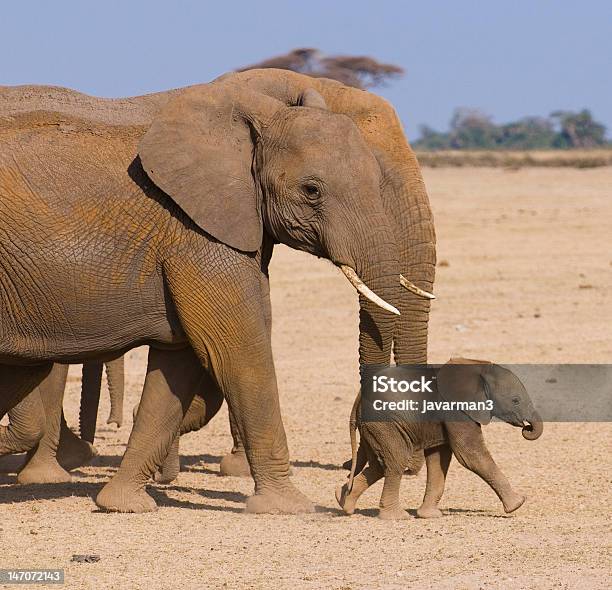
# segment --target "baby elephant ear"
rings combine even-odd
[[[263,228],[259,195],[253,174],[254,143],[262,126],[281,108],[286,108],[280,102],[237,84],[231,77],[214,83],[192,87],[181,92],[164,107],[140,142],[139,154],[143,168],[155,184],[172,198],[197,226],[218,240],[238,250],[250,252],[258,250],[262,242]]]
[[[484,367],[477,361],[470,361],[466,359],[452,359],[440,369],[437,376],[438,390],[440,396],[444,401],[469,402],[480,403],[481,407],[487,400],[485,388],[485,382],[481,374]],[[485,425],[491,421],[492,412],[485,409],[464,409],[463,412],[478,424]]]

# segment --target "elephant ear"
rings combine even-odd
[[[281,102],[246,88],[230,78],[213,83],[188,88],[169,101],[156,118],[140,142],[138,151],[143,168],[154,183],[172,198],[198,227],[218,240],[238,250],[249,252],[257,251],[261,246],[263,231],[259,191],[253,173],[254,149],[261,130],[279,109],[286,108]]]
[[[481,374],[484,362],[458,358],[460,359],[452,359],[439,370],[437,377],[438,392],[441,398],[446,401],[467,402],[484,402],[488,399],[485,388],[485,382]],[[493,412],[486,410],[469,410],[462,410],[471,419],[481,425],[487,425],[491,420]]]
[[[298,98],[297,105],[301,106],[313,108],[318,108],[322,110],[329,110],[325,100],[321,94],[312,88],[308,88],[302,92]]]

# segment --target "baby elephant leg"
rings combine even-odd
[[[464,423],[454,422],[448,422],[446,426],[453,452],[460,464],[480,476],[495,492],[501,501],[506,513],[510,513],[520,508],[526,499],[523,495],[517,493],[512,487],[508,480],[495,463],[486,446],[480,426],[466,428]]]
[[[379,507],[379,518],[386,520],[401,520],[410,518],[407,512],[401,508],[399,498],[399,493],[403,471],[395,473],[385,473],[385,477]]]
[[[357,502],[359,498],[368,488],[379,480],[383,475],[382,468],[376,463],[369,465],[360,473],[354,478],[352,487],[349,493],[348,482],[337,487],[335,495],[338,503],[346,514],[350,515],[354,513]]]
[[[438,509],[438,504],[442,497],[444,490],[446,477],[452,456],[452,452],[449,446],[446,445],[434,448],[425,450],[425,458],[427,469],[427,481],[425,494],[421,505],[417,510],[417,516],[421,518],[433,518],[442,517],[442,512]]]

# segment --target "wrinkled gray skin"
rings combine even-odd
[[[463,466],[477,474],[496,492],[507,514],[516,510],[525,502],[525,497],[516,493],[487,450],[480,425],[489,423],[493,416],[522,429],[524,439],[535,440],[542,434],[543,424],[520,380],[510,371],[495,364],[465,359],[451,359],[437,374],[437,389],[441,399],[448,401],[477,401],[494,400],[494,411],[465,412],[470,419],[457,421],[437,422],[419,422],[407,421],[400,416],[391,421],[367,422],[361,420],[360,396],[356,399],[350,421],[351,442],[353,453],[352,467],[348,482],[340,485],[336,491],[337,501],[347,514],[352,514],[361,495],[380,478],[385,477],[379,508],[379,518],[392,520],[409,518],[407,512],[400,507],[399,492],[402,475],[416,452],[424,451],[427,469],[427,486],[422,504],[417,511],[418,517],[431,518],[443,516],[437,505],[443,494],[447,471],[453,454]],[[357,453],[355,434],[356,427],[360,432],[360,458]]]
[[[419,169],[392,108],[380,98],[334,83],[279,70],[246,72],[166,96],[157,95],[112,103],[64,91],[63,109],[23,113],[24,97],[20,97],[17,116],[5,119],[7,146],[0,154],[1,201],[12,215],[24,210],[35,215],[41,202],[58,200],[40,212],[35,229],[19,218],[23,232],[46,230],[41,237],[15,235],[17,243],[42,244],[46,258],[32,257],[37,288],[47,295],[44,319],[30,317],[10,302],[2,311],[10,321],[0,344],[0,383],[4,408],[11,408],[48,375],[52,362],[73,362],[113,356],[143,342],[151,345],[145,391],[120,472],[97,498],[98,505],[109,510],[143,511],[155,508],[143,487],[168,454],[200,380],[186,383],[185,375],[208,369],[228,401],[257,486],[246,507],[253,512],[300,512],[313,507],[289,482],[288,452],[280,415],[270,348],[267,266],[275,241],[351,266],[371,289],[402,312],[401,321],[362,298],[360,317],[360,361],[364,373],[371,364],[388,362],[393,341],[398,362],[424,361],[429,303],[411,293],[400,294],[397,281],[400,271],[420,287],[431,291],[435,259],[433,224]],[[95,247],[83,251],[78,272],[63,278],[59,269],[74,258],[75,243],[82,247],[84,233]],[[38,299],[19,275],[0,278],[23,291],[21,301]],[[48,163],[44,169],[32,165],[39,155]],[[18,261],[17,252],[0,253]],[[111,260],[105,252],[122,253]],[[70,293],[84,294],[77,302]],[[42,335],[36,326],[49,327]],[[188,392],[182,399],[176,389]]]
[[[68,428],[63,413],[58,422],[56,406],[61,405],[69,366],[56,364],[49,375],[21,402],[9,412],[9,426],[0,426],[0,455],[28,452],[28,457],[18,476],[19,483],[53,483],[70,481],[69,471],[87,463],[96,454],[93,444],[95,433],[101,383],[102,363],[90,361],[83,364],[83,376],[80,421],[81,439]],[[124,375],[124,362],[121,358],[105,363],[112,410],[106,423],[115,423],[119,428],[123,419]]]

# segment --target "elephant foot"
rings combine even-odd
[[[57,453],[57,459],[60,465],[68,471],[72,470],[90,463],[91,459],[99,454],[92,444],[77,437],[75,437],[65,441],[61,441]]]
[[[97,496],[95,500],[96,505],[102,510],[110,512],[135,513],[142,513],[155,511],[158,507],[152,497],[142,488],[133,489],[135,488],[111,480],[109,483],[104,486]]]
[[[233,452],[224,456],[221,461],[220,466],[220,470],[219,472],[221,476],[236,477],[251,477],[251,473],[249,464],[246,455],[244,451],[237,452]]]
[[[378,518],[385,520],[405,520],[410,519],[409,514],[404,510],[399,507],[393,508],[379,508]]]
[[[505,498],[503,502],[504,510],[507,513],[511,513],[515,511],[523,505],[526,500],[526,496],[518,494],[513,494],[511,497]]]
[[[337,501],[339,505],[347,515],[351,515],[354,513],[356,505],[356,499],[354,499],[348,491],[348,483],[343,483],[345,484],[338,485],[335,491],[335,496]]]
[[[122,416],[120,415],[115,414],[111,412],[106,422],[106,424],[110,425],[111,424],[115,424],[118,429],[121,428],[122,424]]]
[[[416,513],[418,518],[425,518],[423,519],[432,518],[439,518],[443,516],[442,511],[436,507],[428,506],[422,506],[417,509]]]
[[[153,478],[156,483],[163,484],[168,484],[176,480],[178,476],[179,469],[173,470],[168,470],[164,468],[159,471],[156,471]]]
[[[256,514],[264,513],[275,514],[288,514],[311,513],[315,511],[313,503],[309,499],[290,483],[287,483],[282,489],[263,489],[247,499],[246,506],[246,512]]]
[[[16,480],[20,484],[38,484],[61,483],[67,483],[72,481],[71,475],[57,462],[55,458],[49,458],[45,460],[37,459],[35,455],[24,467],[19,473]]]

